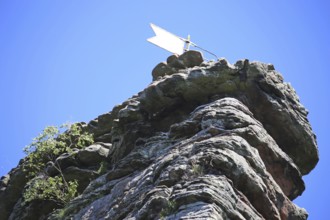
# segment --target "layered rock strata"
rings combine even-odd
[[[54,212],[45,208],[42,203],[22,206],[22,194],[26,183],[19,166],[2,178],[0,196],[0,219],[100,219],[268,219],[307,219],[307,211],[298,207],[291,201],[303,193],[305,187],[301,176],[309,173],[318,162],[318,152],[315,138],[307,118],[307,111],[300,103],[294,90],[270,64],[241,60],[232,65],[224,59],[216,61],[204,62],[200,53],[195,51],[189,51],[178,57],[172,55],[167,61],[156,66],[152,73],[154,81],[145,89],[108,113],[101,115],[87,124],[86,129],[93,133],[97,143],[85,149],[75,152],[76,156],[62,155],[59,159],[63,161],[63,169],[68,178],[78,179],[81,194],[73,200],[63,209]],[[103,160],[109,164],[104,174],[97,173],[98,164]]]

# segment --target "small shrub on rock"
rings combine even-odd
[[[46,200],[51,201],[55,203],[60,206],[64,206],[66,204],[71,200],[77,195],[77,189],[78,185],[77,181],[69,181],[67,184],[63,179],[63,178],[59,176],[53,177],[38,177],[31,181],[30,185],[25,192],[23,196],[24,198],[24,202],[26,203],[30,202],[34,200]]]
[[[63,125],[59,127],[53,126],[49,126],[44,129],[43,132],[36,137],[31,144],[24,148],[24,152],[28,155],[27,156],[23,165],[25,173],[30,180],[29,184],[23,195],[24,200],[24,204],[36,200],[52,201],[59,206],[63,207],[66,204],[77,195],[78,181],[71,181],[67,182],[60,166],[56,160],[61,154],[68,153],[72,153],[74,148],[81,149],[90,145],[94,142],[93,135],[83,130],[82,126],[79,124],[74,124],[72,125]],[[46,163],[52,162],[59,175],[54,177],[49,177],[45,171]]]
[[[81,126],[78,124],[68,125],[66,124],[59,127],[53,126],[49,126],[45,128],[41,134],[34,138],[32,143],[24,148],[24,152],[28,155],[26,159],[28,160],[24,165],[24,169],[28,175],[28,176],[33,177],[35,176],[45,168],[47,162],[51,161],[55,163],[55,169],[60,167],[56,162],[57,157],[64,153],[71,153],[73,148],[77,148],[80,149],[90,145],[93,143],[93,138],[92,134],[83,131]],[[69,129],[64,132],[60,132],[66,128]]]

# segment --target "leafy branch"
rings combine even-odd
[[[60,206],[63,206],[68,203],[71,199],[75,197],[77,193],[77,189],[78,185],[77,181],[70,181],[66,186],[63,182],[63,178],[58,176],[52,177],[38,177],[31,181],[31,186],[25,191],[24,196],[24,202],[27,203],[36,200],[46,200],[51,201]]]
[[[24,169],[28,175],[28,176],[32,177],[43,171],[48,161],[53,161],[58,171],[60,171],[60,167],[56,160],[57,157],[64,153],[72,153],[73,148],[81,149],[93,143],[93,135],[87,132],[84,132],[80,124],[75,124],[71,125],[65,124],[59,127],[53,126],[49,126],[45,128],[41,134],[34,138],[32,143],[24,148],[24,151],[27,155],[27,162],[24,167]],[[65,129],[69,129],[64,132],[60,132]]]
[[[83,130],[81,124],[66,125],[66,124],[59,127],[53,126],[49,126],[44,129],[43,132],[33,139],[32,143],[24,148],[24,152],[27,154],[26,161],[23,166],[23,168],[28,178],[31,179],[30,183],[23,196],[25,202],[30,202],[34,200],[47,200],[52,201],[59,205],[63,206],[69,201],[76,196],[78,183],[75,181],[71,181],[67,182],[64,176],[60,165],[56,159],[63,153],[72,153],[74,148],[80,149],[90,145],[94,142],[93,135]],[[50,161],[54,163],[53,167],[58,171],[59,176],[49,177],[45,171],[46,164]]]

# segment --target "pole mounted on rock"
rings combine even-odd
[[[208,53],[212,55],[218,59],[218,57],[213,53],[207,50],[200,47],[196,44],[190,41],[190,35],[188,35],[187,39],[177,36],[151,23],[150,25],[154,32],[156,36],[147,39],[147,41],[154,44],[159,47],[168,51],[175,54],[180,55],[186,51],[190,50],[190,46],[193,46]]]

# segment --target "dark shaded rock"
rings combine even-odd
[[[113,117],[114,116],[110,113],[112,112],[109,112],[98,116],[98,118],[89,122],[88,126],[89,130],[93,133],[95,138],[99,138],[98,137],[111,132]]]
[[[167,63],[163,62],[159,63],[152,71],[152,75],[154,81],[166,75],[171,75],[178,72],[178,70],[193,67],[198,66],[202,64],[203,60],[202,54],[198,51],[196,51],[190,50],[192,51],[187,51],[181,55],[179,56],[173,55],[169,57],[168,56]]]
[[[98,137],[94,138],[96,142],[111,143],[112,137],[111,133],[108,133],[104,134]]]
[[[27,182],[28,181],[24,172],[22,166],[18,166],[10,171],[9,174],[2,178],[0,194],[0,219],[8,219],[9,216],[13,210],[13,208],[19,198],[21,197],[23,189]]]
[[[53,201],[45,200],[35,200],[28,204],[23,206],[21,205],[23,202],[21,198],[17,203],[14,208],[15,212],[12,212],[8,220],[18,220],[16,219],[23,220],[32,220],[30,219],[37,220],[43,220],[48,218],[49,213],[54,212],[52,211],[56,209],[61,207]]]
[[[170,127],[169,136],[175,138],[189,137],[195,134],[200,130],[201,130],[200,125],[198,122],[194,121],[183,121],[185,122],[175,124]]]
[[[73,149],[73,152],[69,153],[65,153],[61,155],[55,160],[55,164],[63,170],[68,167],[71,166],[78,166],[78,160],[77,162],[76,157],[79,151],[78,149]]]
[[[72,166],[67,168],[63,171],[63,173],[65,178],[67,182],[77,180],[78,182],[78,187],[77,189],[79,193],[82,193],[85,188],[87,187],[91,180],[95,179],[98,175],[98,174],[96,171],[87,169],[80,168]]]
[[[238,71],[239,77],[241,82],[242,81],[246,81],[247,79],[247,73],[249,64],[249,60],[247,59],[246,58],[243,62],[242,68]]]
[[[167,62],[168,66],[172,67],[176,69],[184,69],[186,68],[185,64],[182,59],[179,59],[179,57],[175,55],[170,56],[167,60]]]
[[[178,59],[178,55],[174,54],[170,56],[169,56],[166,61],[168,65],[169,64],[170,64],[174,62]]]
[[[166,75],[170,75],[174,73],[174,70],[170,67],[164,62],[159,63],[152,71],[152,75],[154,81],[155,80]]]
[[[121,123],[126,123],[134,121],[143,120],[144,117],[141,111],[140,112],[139,104],[140,104],[137,98],[132,98],[128,100],[118,112],[118,119],[119,119]]]
[[[199,66],[203,61],[203,57],[201,53],[202,52],[192,50],[188,50],[190,51],[187,51],[178,57],[178,61],[180,62],[181,61],[185,67],[189,68],[190,67]]]
[[[106,161],[107,158],[109,153],[109,149],[105,148],[102,144],[103,143],[96,143],[92,145],[81,150],[77,153],[77,158],[81,164],[88,166],[92,166],[99,165],[102,161]]]
[[[59,173],[55,166],[55,163],[51,161],[49,161],[46,165],[45,171],[47,175],[52,176],[52,177],[59,174]]]

